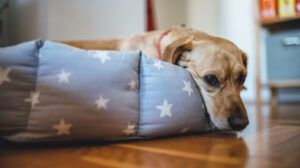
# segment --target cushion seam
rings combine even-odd
[[[40,56],[40,50],[43,46],[44,45],[44,41],[42,40],[38,40],[35,42],[36,48],[35,47],[36,51],[36,52],[34,56],[36,57],[36,62],[35,60],[36,66],[35,64],[36,71],[32,90],[31,89],[30,93],[33,91],[36,91],[37,85],[38,76],[40,64],[40,59],[39,54]],[[25,127],[25,132],[27,132],[28,131],[29,121],[33,108],[32,109],[31,104],[29,104],[29,111],[28,113],[26,122]]]

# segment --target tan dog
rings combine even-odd
[[[231,42],[222,38],[214,37],[198,31],[188,28],[179,27],[163,31],[154,31],[126,38],[122,38],[110,40],[88,41],[70,41],[64,43],[84,49],[91,50],[99,49],[100,50],[141,50],[148,56],[157,57],[161,56],[164,61],[181,66],[190,71],[202,93],[209,114],[212,121],[218,129],[225,130],[231,129],[234,130],[242,130],[248,125],[248,121],[246,109],[241,99],[240,95],[247,73],[247,57],[242,51]]]

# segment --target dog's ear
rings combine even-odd
[[[166,47],[163,51],[162,53],[163,57],[163,60],[170,63],[175,64],[173,63],[177,62],[179,56],[185,51],[193,50],[192,49],[192,44],[193,36],[187,36],[189,37],[184,37],[177,40],[176,40],[168,45]]]
[[[245,67],[247,68],[248,62],[248,60],[247,56],[243,51],[242,53],[242,60]]]

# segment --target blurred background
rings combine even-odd
[[[0,46],[7,46],[38,38],[54,40],[87,40],[109,38],[132,35],[151,30],[167,29],[173,26],[183,25],[217,36],[229,39],[247,53],[249,61],[248,77],[246,81],[247,90],[242,92],[243,99],[247,102],[270,102],[274,104],[278,102],[300,102],[300,31],[299,0],[7,0],[0,0]]]

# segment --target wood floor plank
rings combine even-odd
[[[20,148],[13,145],[10,146],[4,143],[0,142],[0,168],[29,168],[36,167],[51,168],[55,167],[60,168],[70,167],[75,168],[89,167],[93,168],[102,167],[128,167],[183,168],[189,168],[210,167],[214,168],[233,167],[268,167],[273,168],[280,167],[299,167],[300,163],[300,104],[295,105],[281,105],[272,109],[268,106],[264,106],[260,109],[253,106],[248,107],[250,124],[246,129],[241,132],[236,133],[232,132],[215,132],[193,135],[163,138],[142,141],[121,142],[117,144],[84,144],[75,146],[33,147]]]
[[[271,157],[275,159],[280,161],[282,165],[283,165],[286,167],[295,167],[295,168],[300,166],[300,137],[298,134],[298,136],[291,138],[275,146],[271,149]]]
[[[271,149],[275,146],[287,140],[297,136],[300,135],[300,127],[298,126],[294,126],[276,125],[276,126],[269,128],[266,129],[262,131],[257,132],[257,133],[242,137],[246,143],[249,150],[250,155],[254,155],[267,156],[271,153]]]
[[[242,163],[242,162],[239,158],[229,157],[217,156],[213,156],[205,154],[193,153],[178,151],[173,150],[169,150],[154,148],[138,146],[134,145],[122,144],[120,145],[118,145],[118,146],[126,148],[138,150],[160,154],[183,158],[199,160],[205,161],[214,162],[225,164],[236,165],[241,165]]]
[[[207,165],[218,168],[219,167],[241,167],[241,165],[236,165],[217,162],[211,162],[204,160],[199,160],[187,157],[183,157],[171,155],[167,155],[163,153],[157,153],[149,151],[137,150],[132,148],[128,148],[122,147],[118,145],[114,145],[113,147],[97,149],[94,148],[85,154],[83,157],[93,158],[95,162],[99,159],[101,160],[98,165],[100,165],[103,161],[107,160],[108,162],[112,161],[120,164],[125,163],[132,165],[138,165],[141,167],[148,167],[152,168],[153,167],[158,168],[162,167],[163,168],[167,167],[178,168],[184,167],[197,168],[201,165]]]
[[[99,157],[84,156],[80,158],[81,160],[98,165],[98,166],[102,166],[116,168],[140,168],[141,166],[142,165],[137,165],[131,164],[124,162],[120,162],[113,160],[104,159]],[[143,167],[145,167],[144,165]]]

